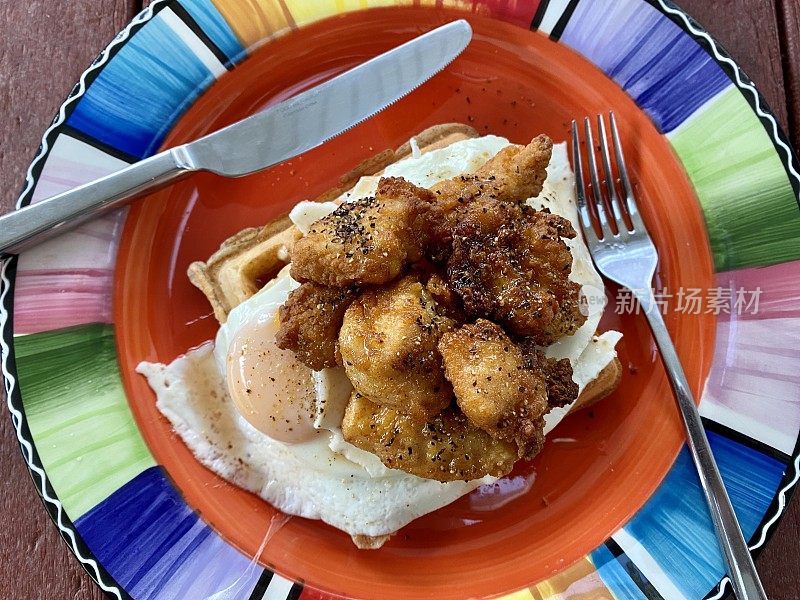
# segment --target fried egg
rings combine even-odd
[[[314,372],[295,358],[294,353],[277,348],[278,310],[298,283],[291,279],[287,266],[259,292],[232,310],[214,339],[167,364],[143,362],[137,367],[157,396],[157,406],[200,462],[230,482],[256,494],[285,513],[323,521],[352,535],[382,536],[393,533],[416,518],[448,504],[482,485],[494,483],[495,478],[446,483],[425,479],[385,467],[376,456],[346,443],[340,430],[342,416],[352,388],[341,367]],[[574,335],[557,342],[545,350],[549,356],[570,359],[575,379],[581,389],[614,359],[618,332],[594,336],[604,304],[603,285],[580,238],[568,241],[573,254],[572,278],[590,299],[588,320]],[[401,176],[418,185],[429,187],[438,181],[474,171],[510,142],[501,137],[488,136],[459,142],[394,164],[386,168],[386,176]],[[529,203],[536,208],[547,207],[578,225],[572,175],[564,144],[555,146],[543,192]],[[337,207],[337,202],[318,203],[300,202],[289,216],[301,232]],[[374,194],[379,177],[364,177],[338,203]],[[567,414],[569,407],[546,414],[546,431],[550,430]]]

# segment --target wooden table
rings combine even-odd
[[[43,132],[64,96],[97,52],[143,6],[138,0],[32,0],[0,3],[0,174],[0,214],[11,209]],[[59,538],[36,493],[20,455],[9,417],[1,416],[0,421],[0,511],[0,598],[99,599],[103,596]],[[796,0],[680,0],[681,5],[716,36],[756,83],[795,146],[800,150],[800,3]],[[769,597],[775,600],[800,600],[800,501],[795,500],[757,562]]]

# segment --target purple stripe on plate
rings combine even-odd
[[[110,322],[113,271],[116,259],[118,240],[125,217],[124,210],[96,219],[60,236],[25,251],[19,257],[15,287],[14,326],[16,334],[26,334],[95,322]],[[125,167],[126,163],[78,139],[62,134],[56,139],[43,169],[32,200],[37,202]]]
[[[800,425],[800,346],[797,341],[800,337],[800,319],[794,318],[763,319],[722,321],[718,322],[716,349],[712,367],[702,397],[700,411],[702,415],[744,434],[786,454],[791,455],[795,446]]]
[[[226,542],[194,513],[168,481],[160,467],[154,467],[144,471],[76,521],[76,527],[86,543],[112,576],[135,598],[213,598],[217,600],[248,597],[262,570]]]
[[[34,203],[77,186],[102,177],[126,167],[128,163],[105,152],[85,142],[65,134],[60,134],[55,141],[39,178],[32,197]]]
[[[672,131],[702,105],[730,84],[729,78],[714,60],[687,34],[656,9],[641,0],[594,0],[590,2],[579,2],[559,41],[579,51],[621,85],[651,117],[662,132]]]

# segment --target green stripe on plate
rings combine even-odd
[[[710,101],[668,136],[695,187],[706,219],[717,271],[731,270],[749,266],[763,266],[800,258],[800,210],[785,169],[765,129],[738,89],[732,87]]]
[[[140,434],[129,407],[119,373],[112,325],[92,324],[48,332],[16,337],[14,341],[19,383],[28,424],[42,463],[53,487],[70,518],[75,520],[145,469],[155,464]]]

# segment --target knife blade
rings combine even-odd
[[[110,175],[0,217],[0,255],[8,255],[63,232],[85,221],[196,171],[207,171],[229,177],[239,177],[282,162],[318,146],[369,118],[414,90],[448,65],[465,49],[471,40],[472,31],[467,21],[459,20],[444,25],[374,58],[328,81],[197,140],[154,155]]]

